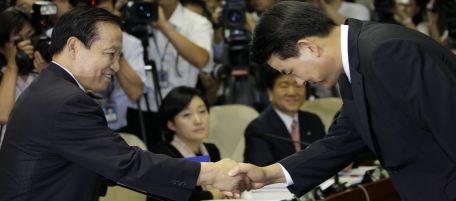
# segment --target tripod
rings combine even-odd
[[[127,115],[131,121],[130,120],[128,124],[139,123],[139,129],[134,126],[129,126],[130,130],[135,134],[139,135],[147,146],[149,147],[156,142],[160,141],[162,137],[160,133],[158,121],[158,114],[151,111],[149,103],[148,93],[146,92],[144,96],[146,111],[147,112],[143,112],[139,99],[137,102],[137,110],[130,110],[134,115]],[[158,75],[157,68],[155,62],[149,58],[148,50],[149,44],[149,38],[154,36],[149,30],[147,25],[140,24],[130,27],[127,29],[129,33],[139,38],[143,47],[143,58],[145,65],[144,70],[145,68],[146,75],[151,73],[153,87],[154,87],[155,98],[155,102],[158,108],[162,100],[162,96],[158,79]],[[137,117],[135,117],[135,113],[137,113]]]

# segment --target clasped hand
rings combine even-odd
[[[240,198],[241,192],[245,190],[258,189],[263,187],[266,185],[274,183],[285,183],[285,178],[281,168],[277,163],[266,167],[259,167],[251,164],[241,163],[237,163],[236,161],[229,159],[225,159],[218,162],[210,164],[211,166],[207,173],[211,175],[209,181],[205,182],[198,182],[201,184],[209,184],[223,192],[227,197],[234,198]],[[206,169],[204,165],[202,165],[202,173],[205,173]]]

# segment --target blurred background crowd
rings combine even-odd
[[[212,162],[221,158],[217,145],[202,142],[209,136],[209,108],[222,105],[240,104],[253,108],[258,114],[245,124],[245,150],[243,160],[259,165],[271,164],[305,147],[306,143],[324,137],[328,126],[322,117],[309,112],[300,111],[304,102],[327,98],[339,98],[338,86],[328,89],[312,84],[298,86],[292,77],[286,76],[249,61],[249,45],[251,34],[263,12],[280,0],[87,0],[1,0],[0,6],[0,119],[2,138],[8,123],[8,117],[18,96],[27,88],[52,59],[48,49],[53,25],[64,13],[77,6],[101,7],[120,17],[123,22],[123,53],[120,59],[120,69],[105,92],[92,94],[102,107],[110,128],[121,133],[135,134],[146,143],[148,149],[176,157],[189,157],[197,155],[209,155]],[[395,24],[419,31],[452,50],[456,53],[456,0],[301,0],[311,3],[320,8],[337,24],[343,24],[347,18]],[[195,200],[224,197],[221,192],[202,186],[194,196]]]

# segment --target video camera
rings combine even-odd
[[[154,2],[128,1],[123,10],[123,16],[124,24],[123,28],[129,33],[139,38],[145,37],[147,34],[147,25],[152,22],[157,21],[159,17],[158,12],[158,3]]]
[[[242,68],[246,68],[250,65],[249,58],[249,51],[250,33],[246,27],[246,18],[247,6],[245,0],[227,0],[225,5],[224,5],[220,21],[222,25],[225,29],[224,36],[226,42],[228,46],[227,49],[227,54],[229,66],[234,70]]]
[[[52,26],[51,16],[55,15],[57,12],[57,8],[55,3],[48,1],[37,1],[33,3],[32,8],[33,11],[32,16],[32,24],[36,31],[43,32]]]
[[[51,41],[48,36],[42,35],[37,35],[30,38],[32,46],[34,47],[34,50],[39,52],[45,61],[49,62],[52,60],[52,56],[50,52],[50,45]],[[18,73],[21,75],[26,75],[33,72],[34,71],[33,60],[23,51],[19,49],[18,50],[16,57],[16,62],[19,69],[18,68]]]

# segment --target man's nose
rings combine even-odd
[[[111,68],[114,72],[118,72],[120,67],[120,59],[118,58],[114,60],[111,66]]]

